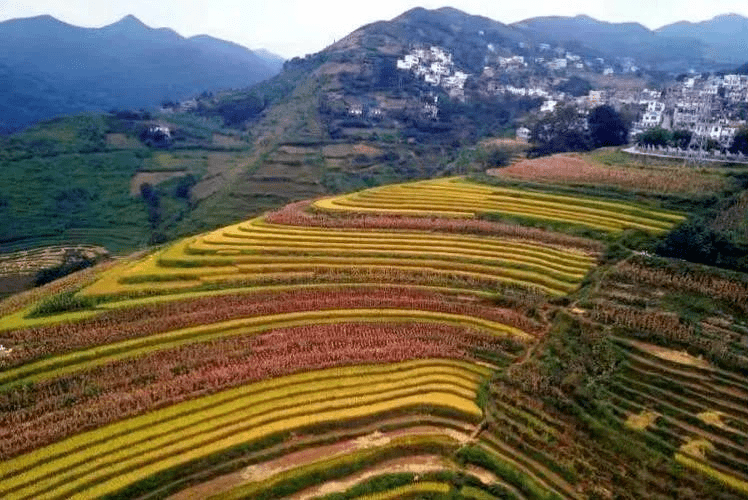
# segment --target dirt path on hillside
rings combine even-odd
[[[198,500],[220,491],[224,491],[248,482],[260,482],[279,474],[301,466],[339,455],[344,455],[359,450],[375,447],[384,446],[394,439],[399,437],[435,434],[445,434],[460,442],[466,442],[469,438],[468,434],[451,429],[447,429],[435,426],[424,425],[384,433],[376,431],[366,435],[352,439],[343,440],[333,444],[309,448],[284,455],[276,459],[250,466],[236,472],[224,475],[209,481],[201,483],[176,493],[169,498],[173,500]],[[403,463],[409,463],[410,457],[406,457]],[[444,470],[443,464],[438,470]],[[358,479],[354,484],[364,479]],[[413,461],[416,465],[421,462]]]

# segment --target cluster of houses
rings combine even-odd
[[[502,56],[498,49],[489,44],[489,56],[481,74],[477,76],[481,92],[486,95],[509,95],[542,99],[541,113],[551,113],[562,103],[576,106],[583,109],[590,109],[606,103],[604,91],[592,91],[581,97],[574,97],[566,93],[555,90],[554,84],[564,80],[566,74],[565,69],[588,70],[609,74],[616,71],[601,58],[587,61],[580,56],[561,48],[553,48],[548,44],[539,44],[536,54],[543,56],[529,58],[504,51]],[[415,47],[397,61],[398,70],[410,72],[430,85],[443,88],[451,98],[465,100],[465,83],[470,75],[456,68],[451,54],[440,47]],[[623,58],[618,71],[630,72],[638,70],[632,59]],[[556,72],[549,76],[533,77],[533,70],[541,66]],[[521,81],[527,82],[524,86],[508,83],[503,76],[509,74],[519,75]],[[436,116],[436,103],[429,103],[427,114]]]
[[[725,75],[691,76],[683,79],[663,92],[652,90],[643,90],[638,103],[647,107],[639,121],[634,124],[631,131],[634,135],[655,127],[659,127],[670,130],[687,130],[696,136],[708,138],[725,147],[730,145],[738,129],[746,124],[745,117],[736,113],[740,108],[748,106],[748,75],[729,74]]]
[[[542,99],[540,114],[552,113],[561,105],[571,105],[584,112],[606,103],[618,109],[624,106],[638,111],[638,121],[632,125],[632,137],[646,130],[657,127],[673,130],[687,130],[698,136],[710,138],[724,146],[729,146],[738,128],[746,124],[744,118],[735,114],[736,104],[745,103],[748,110],[748,75],[693,75],[682,79],[675,85],[664,90],[622,88],[607,90],[593,90],[582,96],[576,97],[557,89],[570,73],[579,70],[596,72],[603,75],[635,73],[639,70],[633,58],[621,57],[613,64],[601,58],[586,59],[562,48],[543,44],[530,48],[532,56],[512,54],[488,44],[489,54],[481,74],[475,76],[479,92],[488,96],[508,95]],[[412,73],[430,85],[442,88],[452,98],[465,99],[465,84],[469,74],[456,68],[451,54],[441,47],[415,47],[397,61],[397,69]],[[438,102],[424,102],[424,113],[434,117],[438,116]],[[530,131],[523,127],[518,130],[518,136],[526,139]],[[538,74],[537,68],[546,68]]]
[[[401,70],[410,71],[427,83],[443,88],[451,98],[464,99],[464,85],[470,74],[455,69],[451,54],[441,48],[433,46],[429,48],[415,48],[401,59],[397,59],[397,68]]]
[[[610,75],[618,73],[636,73],[640,69],[632,58],[627,57],[621,58],[619,62],[614,65],[600,57],[585,59],[581,56],[568,51],[562,47],[553,48],[548,44],[542,43],[538,45],[539,53],[551,52],[550,56],[535,57],[533,60],[535,64],[543,66],[552,71],[561,71],[569,69],[591,71],[600,73],[604,75]]]

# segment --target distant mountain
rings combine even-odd
[[[638,23],[613,23],[597,20],[588,16],[581,15],[573,17],[537,17],[515,23],[511,26],[523,32],[527,36],[539,41],[551,42],[574,48],[585,56],[595,54],[609,59],[628,56],[634,58],[641,64],[654,69],[676,71],[683,71],[693,66],[707,63],[709,53],[705,41],[698,38],[685,35],[675,37],[653,31]]]
[[[186,39],[169,28],[153,29],[131,15],[113,24],[98,29],[75,27],[48,16],[31,17],[0,22],[0,72],[4,77],[0,82],[0,129],[13,129],[37,120],[65,113],[116,108],[151,107],[166,99],[181,99],[201,92],[229,88],[243,88],[274,75],[279,69],[278,63],[257,55],[245,47],[203,35]]]
[[[253,49],[254,54],[261,58],[272,68],[277,69],[277,71],[280,71],[286,59],[265,49]]]
[[[748,56],[748,18],[735,14],[727,14],[718,16],[706,21],[694,23],[684,21],[668,25],[656,30],[658,34],[671,37],[698,39],[708,45],[707,57],[719,61],[727,63],[743,63]]]

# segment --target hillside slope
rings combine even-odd
[[[478,179],[454,177],[391,185],[289,205],[278,211],[186,239],[0,303],[0,456],[0,494],[15,498],[94,497],[325,498],[507,498],[528,499],[641,498],[738,499],[748,492],[745,449],[748,279],[743,275],[666,259],[642,251],[690,215],[664,206],[677,202],[678,195],[657,195],[651,183],[667,185],[669,176],[652,177],[661,167],[645,167],[628,178],[651,189],[622,188],[608,167],[587,158],[585,170],[595,190],[564,185],[565,171],[546,166],[557,178],[524,185],[500,175]],[[544,167],[543,159],[515,166],[511,175]],[[704,170],[692,174],[714,190],[724,189]],[[694,185],[674,191],[693,195]]]

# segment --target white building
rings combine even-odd
[[[531,133],[530,129],[526,127],[519,127],[516,131],[516,137],[518,140],[529,141]]]
[[[406,54],[403,59],[397,59],[397,68],[403,70],[410,70],[418,66],[419,62],[419,58],[413,54]]]
[[[653,128],[659,126],[662,120],[662,114],[657,112],[647,112],[642,115],[641,126],[646,129]]]
[[[605,100],[605,92],[600,90],[595,91],[589,91],[587,98],[588,104],[592,107],[596,107],[604,104]]]
[[[558,103],[558,101],[552,100],[545,100],[540,109],[540,112],[545,113],[550,113],[554,111]]]
[[[568,64],[568,62],[566,58],[556,58],[546,64],[549,69],[555,70],[559,70],[566,69]]]
[[[514,56],[510,57],[499,57],[498,62],[499,66],[503,68],[518,68],[527,66],[523,56]]]

